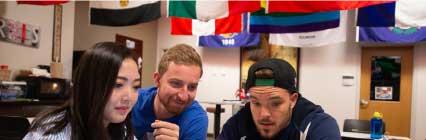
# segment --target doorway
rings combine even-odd
[[[375,111],[383,113],[383,120],[386,125],[386,131],[390,135],[410,137],[410,135],[412,86],[413,64],[413,47],[362,47],[361,75],[360,106],[359,109],[359,119],[364,120],[369,120]]]

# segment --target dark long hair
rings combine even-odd
[[[110,123],[107,129],[104,129],[103,120],[105,107],[111,95],[119,70],[124,59],[131,58],[136,62],[137,62],[134,56],[129,49],[119,44],[108,42],[95,43],[95,46],[84,53],[74,73],[71,97],[69,101],[59,108],[40,115],[31,126],[30,131],[39,128],[37,127],[54,126],[46,130],[45,135],[59,133],[70,122],[72,130],[71,140],[88,140],[99,139],[104,140],[109,139],[132,140],[133,138],[131,119],[131,114],[129,113],[125,120],[121,123]],[[53,121],[47,121],[53,116],[59,116],[61,116]],[[59,115],[64,111],[65,115]]]

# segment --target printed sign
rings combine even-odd
[[[0,17],[0,41],[3,41],[15,43],[31,47],[38,48],[38,47],[40,40],[40,36],[39,31],[40,31],[39,27],[37,27],[16,21]]]
[[[375,99],[388,100],[392,100],[392,87],[381,86],[377,86],[376,88],[375,86]]]

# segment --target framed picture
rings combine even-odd
[[[242,46],[240,55],[241,53],[240,78],[240,87],[244,89],[247,78],[248,69],[249,69],[251,65],[260,60],[268,58],[275,58],[282,59],[287,61],[293,66],[297,73],[300,73],[298,72],[299,62],[299,48],[281,46],[273,45],[268,43],[269,38],[269,34],[262,34],[261,37],[261,41],[259,45],[254,47],[243,47]],[[298,87],[298,83],[297,81],[297,85]]]
[[[375,99],[384,100],[392,100],[392,95],[393,89],[390,85],[390,87],[384,86],[379,86],[375,87]]]

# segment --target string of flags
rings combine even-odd
[[[221,48],[255,46],[259,43],[259,33],[269,34],[269,44],[296,47],[317,47],[346,41],[346,37],[348,26],[348,10],[356,10],[356,22],[359,42],[413,43],[426,40],[426,8],[426,1],[400,0],[342,1],[338,0],[332,1],[296,1],[256,0],[238,1],[224,0],[220,1],[188,0],[183,1],[173,0],[164,1],[154,0],[133,1],[129,0],[122,0],[118,1],[90,1],[90,24],[106,26],[128,26],[153,21],[160,18],[161,3],[167,3],[167,16],[170,20],[171,35],[192,35],[199,36],[199,46]],[[18,1],[18,4],[50,5],[57,4],[63,4],[69,1],[60,0],[48,1],[43,0],[35,1]]]

